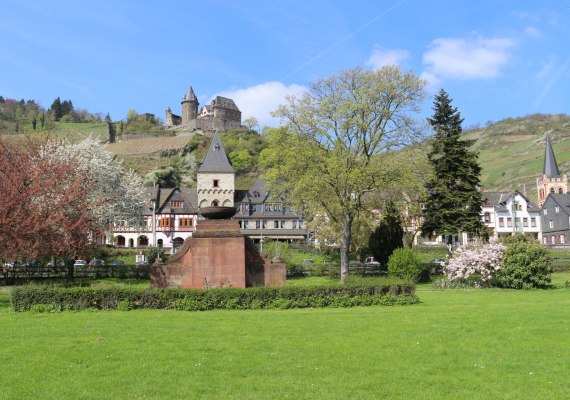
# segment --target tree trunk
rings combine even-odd
[[[351,227],[353,219],[348,212],[345,212],[344,217],[344,222],[342,227],[341,250],[340,254],[341,256],[341,267],[340,276],[341,282],[343,285],[349,272],[349,253],[351,238]]]

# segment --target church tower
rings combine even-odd
[[[188,92],[185,94],[181,103],[182,107],[182,125],[186,126],[193,120],[197,118],[199,102],[193,90],[192,86],[190,86]]]
[[[547,131],[546,136],[546,140],[544,162],[543,173],[541,177],[537,178],[537,189],[538,203],[539,207],[542,207],[549,193],[553,193],[566,194],[568,191],[568,179],[566,174],[561,176],[553,150],[550,138],[550,135]]]
[[[204,159],[197,172],[197,191],[199,208],[220,206],[227,207],[234,207],[235,178],[235,171],[229,162],[218,131],[216,131],[213,137],[208,151]]]

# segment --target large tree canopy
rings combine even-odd
[[[402,165],[392,153],[417,139],[420,134],[412,114],[419,111],[424,95],[425,82],[412,73],[402,73],[397,66],[388,66],[374,71],[358,68],[315,82],[301,98],[289,97],[288,104],[280,106],[274,114],[282,119],[286,126],[271,131],[268,138],[268,148],[262,152],[262,161],[266,169],[266,177],[274,189],[284,194],[308,215],[325,215],[330,224],[341,233],[341,277],[343,281],[348,273],[348,254],[352,237],[352,225],[360,213],[365,209],[366,194],[381,189],[401,176]]]
[[[89,245],[89,234],[96,228],[88,211],[89,205],[85,191],[90,189],[90,183],[85,175],[77,173],[80,164],[76,158],[59,159],[55,157],[45,157],[37,143],[30,141],[23,144],[9,142],[0,136],[0,185],[2,192],[0,199],[0,259],[27,259],[71,255],[78,253]]]
[[[428,159],[433,168],[433,176],[426,184],[427,196],[422,231],[427,234],[437,233],[438,234],[455,235],[461,232],[466,232],[474,234],[480,233],[482,227],[481,216],[481,197],[479,192],[481,168],[478,164],[478,154],[468,149],[475,141],[461,139],[462,127],[462,119],[458,110],[451,105],[451,100],[443,89],[434,99],[434,115],[428,121],[435,132],[432,149],[428,154]]]
[[[64,143],[50,141],[43,146],[42,152],[46,158],[53,158],[61,160],[73,159],[78,161],[78,173],[86,175],[89,185],[85,191],[89,204],[88,209],[94,222],[102,228],[106,225],[112,223],[118,218],[132,225],[141,223],[141,212],[146,203],[142,181],[134,172],[125,170],[121,162],[105,149],[104,145],[94,138],[89,137],[76,144]]]

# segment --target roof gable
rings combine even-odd
[[[229,162],[222,142],[218,131],[216,131],[213,137],[208,151],[202,163],[198,169],[198,173],[235,173],[235,171]]]

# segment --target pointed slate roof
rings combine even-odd
[[[222,142],[218,131],[216,131],[213,137],[208,151],[201,165],[198,169],[197,173],[235,173],[235,171],[229,162]]]
[[[550,178],[559,178],[560,174],[550,139],[550,135],[548,132],[546,135],[546,143],[544,161],[543,175],[545,175]]]
[[[194,93],[192,86],[190,86],[188,91],[183,98],[183,101],[197,101],[197,98],[195,94]]]

